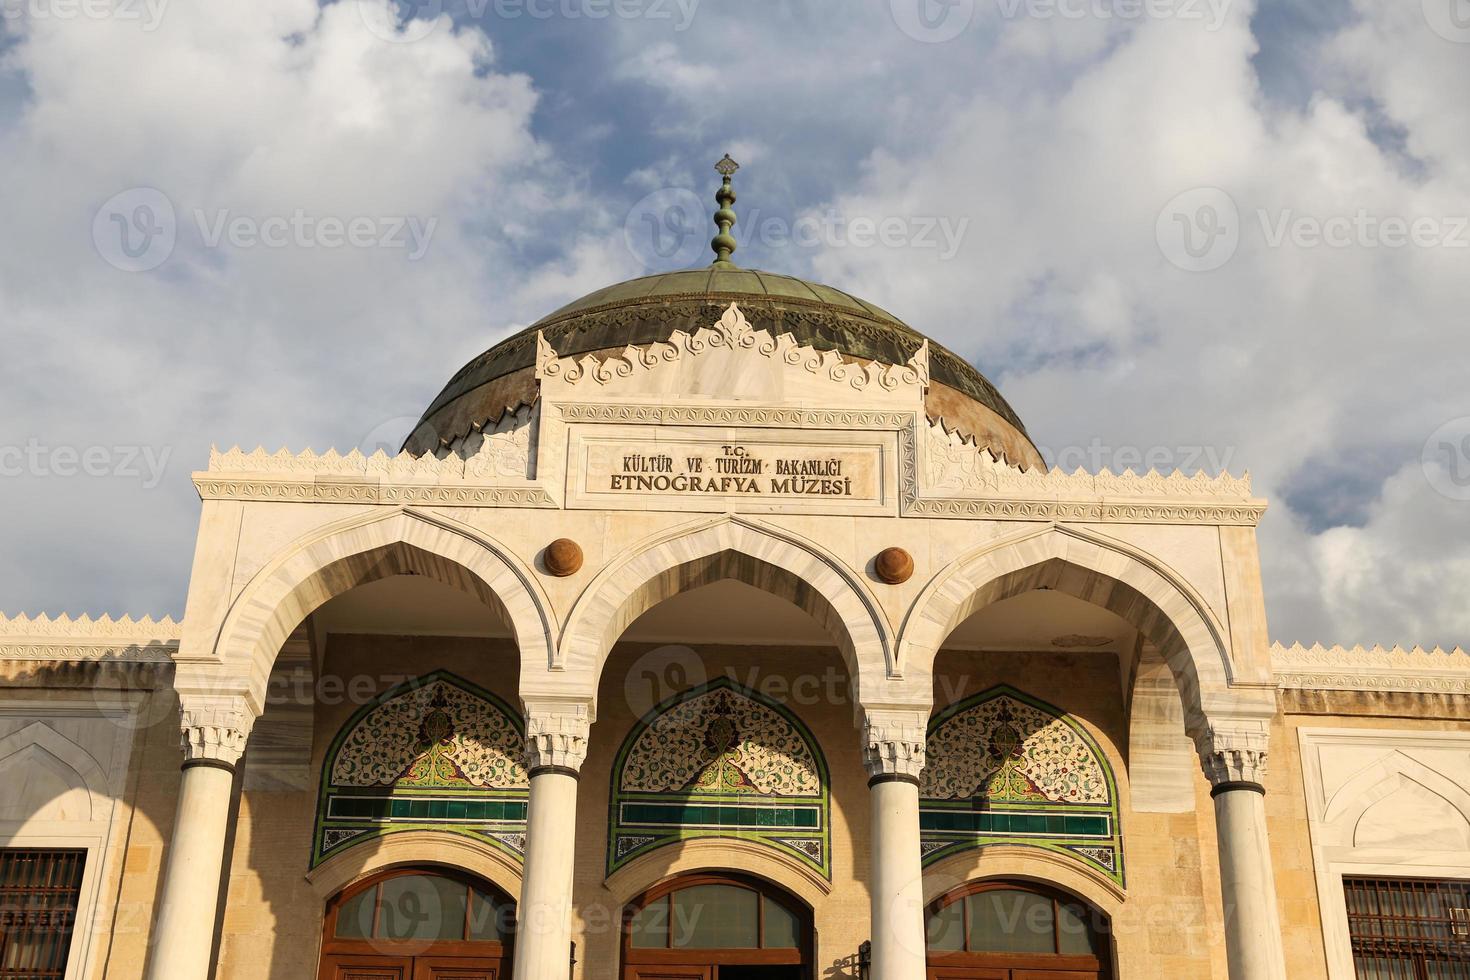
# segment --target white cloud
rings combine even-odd
[[[528,77],[497,70],[492,46],[480,31],[437,30],[415,43],[386,43],[367,29],[355,1],[319,7],[312,0],[170,3],[152,32],[120,19],[14,21],[8,67],[32,92],[0,136],[0,162],[8,183],[0,213],[11,247],[0,253],[0,300],[5,311],[6,445],[113,449],[115,458],[137,445],[170,452],[167,477],[154,489],[125,476],[65,476],[43,461],[8,479],[0,585],[5,610],[180,610],[197,504],[186,475],[202,463],[211,441],[350,447],[384,420],[419,411],[454,370],[510,326],[541,314],[546,297],[533,280],[525,297],[515,226],[540,225],[540,247],[556,255],[556,229],[567,222],[566,173],[531,134],[536,94]],[[176,216],[177,245],[152,272],[123,272],[106,261],[122,240],[92,237],[94,212],[114,195],[138,186],[164,193]],[[285,231],[285,247],[208,239],[222,221]],[[404,247],[378,247],[405,217],[433,230],[421,259]],[[332,243],[320,220],[368,223],[362,247]],[[584,248],[573,261],[597,266]]]

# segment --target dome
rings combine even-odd
[[[716,168],[725,179],[715,199],[722,207],[714,216],[721,232],[711,241],[717,258],[710,267],[650,275],[603,288],[564,306],[476,357],[457,372],[426,410],[403,447],[413,454],[436,452],[512,410],[536,401],[536,335],[540,331],[560,356],[578,356],[667,341],[677,329],[690,333],[715,323],[732,301],[738,305],[752,327],[778,336],[789,332],[799,344],[838,352],[856,360],[902,365],[916,353],[926,337],[883,309],[836,288],[780,274],[739,268],[729,259],[737,244],[729,230],[736,220],[730,176],[738,167],[727,157]],[[930,385],[926,398],[927,414],[1023,467],[1040,466],[1043,461],[1016,414],[998,391],[972,364],[930,339]]]
[[[666,341],[676,329],[691,332],[716,322],[731,302],[736,302],[753,327],[777,335],[790,332],[803,345],[836,350],[857,359],[900,365],[915,354],[925,337],[879,307],[834,288],[788,276],[726,266],[651,275],[600,289],[559,309],[479,355],[458,371],[428,407],[404,446],[413,453],[431,452],[537,396],[534,371],[538,330],[563,357]],[[926,400],[927,413],[1023,466],[1042,463],[1018,416],[992,384],[968,361],[930,340],[931,388]]]

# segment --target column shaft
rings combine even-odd
[[[1263,779],[1265,775],[1268,743],[1267,722],[1264,718],[1221,718],[1197,739],[1203,769],[1213,788],[1229,980],[1285,980],[1286,975],[1275,886],[1265,816]]]
[[[1276,897],[1265,821],[1264,794],[1248,788],[1223,788],[1214,795],[1225,931],[1230,980],[1282,980],[1286,977]]]
[[[518,912],[518,930],[514,959],[514,980],[562,980],[567,977],[570,958],[570,919],[575,849],[577,776],[556,769],[542,769],[531,777],[526,850],[522,892]]]
[[[155,936],[155,944],[148,974],[149,980],[206,980],[208,975],[234,775],[229,768],[197,763],[184,769]]]
[[[871,783],[872,875],[871,889],[872,977],[896,980],[924,980],[926,969],[924,904],[919,827],[918,785],[912,780],[901,776],[879,777]]]
[[[570,974],[571,915],[575,867],[578,772],[585,759],[592,712],[590,701],[527,698],[527,765],[530,775],[527,839],[514,954],[513,980],[565,980]]]

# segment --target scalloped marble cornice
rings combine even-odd
[[[1141,475],[1129,470],[1122,473],[1051,470],[1024,470],[932,418],[922,430],[917,451],[905,445],[906,456],[916,462],[903,476],[906,515],[983,519],[1238,525],[1256,525],[1267,507],[1265,502],[1253,497],[1249,473],[1244,476],[1147,472]]]
[[[0,658],[13,660],[80,661],[113,660],[135,662],[170,662],[179,644],[181,624],[168,617],[156,620],[146,616],[136,620],[126,615],[117,620],[105,615],[96,619],[84,615],[74,619],[65,615],[53,619],[43,614],[34,618],[23,615],[7,617],[0,613]]]
[[[1371,648],[1295,644],[1289,647],[1278,643],[1271,647],[1273,669],[1277,682],[1282,688],[1308,690],[1354,690],[1392,692],[1470,694],[1470,654],[1459,648],[1452,650],[1376,646]]]
[[[893,392],[906,387],[921,393],[930,382],[929,346],[926,338],[912,358],[902,365],[848,359],[835,349],[822,349],[800,344],[790,332],[774,336],[768,330],[755,330],[734,301],[711,327],[702,327],[693,333],[675,329],[667,342],[657,342],[644,346],[630,346],[604,356],[561,357],[538,330],[537,337],[536,375],[538,379],[558,379],[571,386],[592,382],[604,386],[717,350],[743,351],[776,361],[859,391],[878,390]]]

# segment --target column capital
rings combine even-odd
[[[863,754],[864,764],[871,779],[894,777],[918,781],[925,763],[928,711],[922,708],[904,707],[864,707]]]
[[[1257,788],[1263,783],[1266,770],[1269,737],[1267,723],[1262,720],[1225,720],[1211,724],[1195,740],[1204,773],[1214,787],[1221,788],[1231,784],[1253,784]]]
[[[233,768],[242,756],[255,716],[244,695],[212,695],[180,694],[182,748],[185,755],[185,764],[211,764]]]
[[[538,769],[552,768],[578,772],[586,758],[592,713],[591,702],[583,700],[527,700],[525,704],[526,718],[526,766],[533,773]]]

